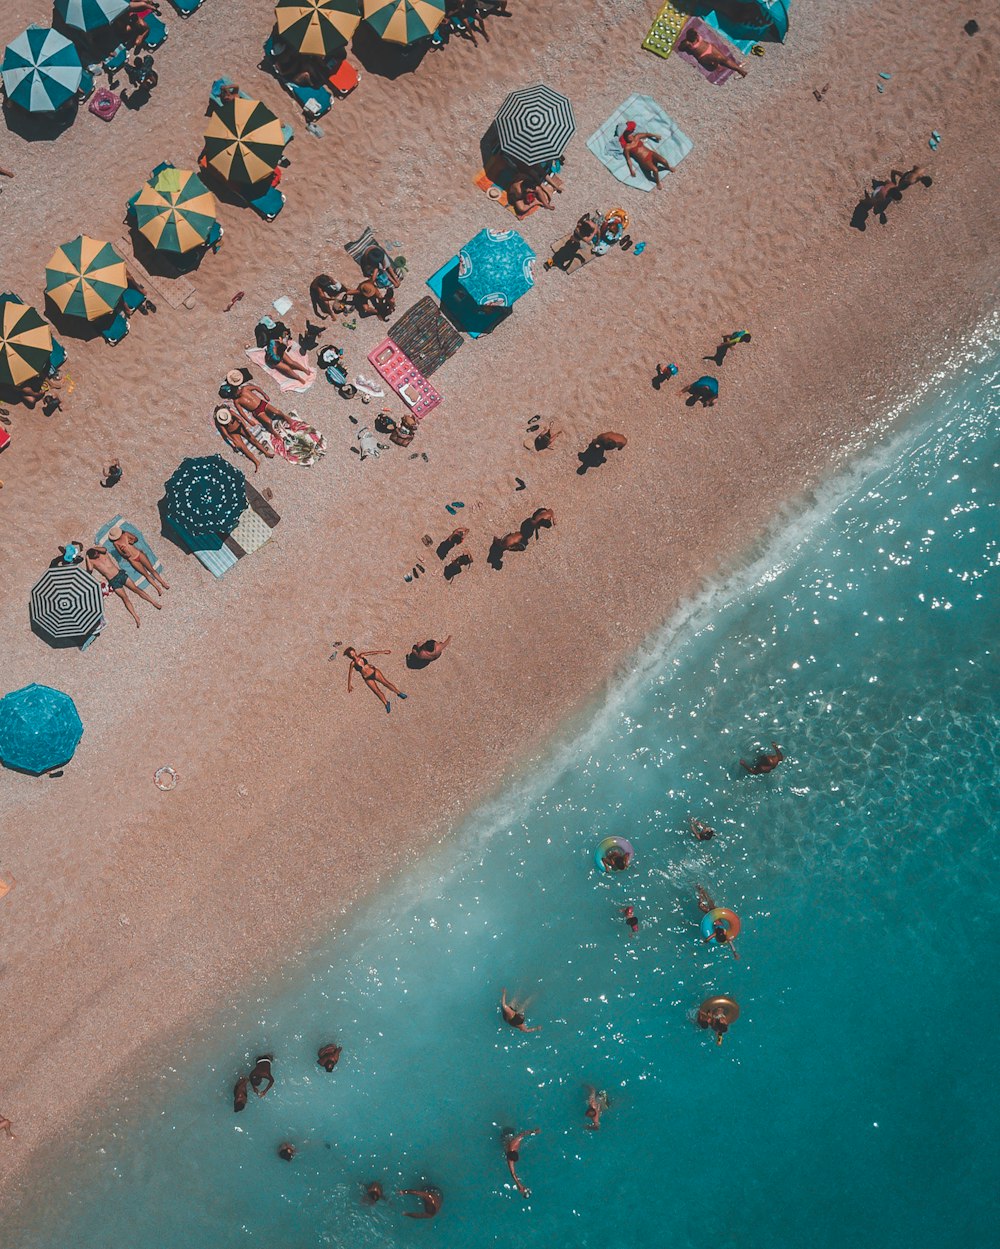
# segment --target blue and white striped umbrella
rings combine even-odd
[[[6,47],[0,67],[0,73],[8,100],[30,112],[53,112],[72,99],[79,88],[82,76],[82,65],[74,45],[62,34],[47,27],[30,27]]]
[[[89,31],[109,25],[129,8],[128,0],[55,0],[55,11],[67,25],[83,31]]]

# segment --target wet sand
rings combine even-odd
[[[490,45],[457,42],[395,80],[370,71],[311,137],[288,96],[256,66],[271,21],[268,4],[210,0],[186,23],[164,7],[171,38],[156,57],[161,82],[148,107],[105,124],[89,114],[52,142],[0,131],[0,164],[17,172],[0,197],[2,284],[41,306],[45,264],[54,246],[78,233],[119,240],[124,202],[160,160],[194,165],[210,81],[225,73],[296,125],[283,214],[273,225],[224,202],[225,246],[193,275],[193,307],[160,305],[117,349],[64,334],[75,390],[56,417],[11,408],[12,445],[1,457],[3,689],[44,681],[74,695],[87,731],[61,780],[0,773],[0,867],[19,881],[0,906],[4,946],[0,1112],[14,1120],[17,1141],[0,1141],[0,1180],[8,1200],[55,1143],[65,1141],[192,1026],[329,930],[351,904],[450,830],[462,813],[541,755],[551,734],[630,664],[635,648],[689,596],[740,558],[787,507],[884,430],[919,378],[944,365],[967,329],[996,305],[998,221],[995,162],[998,17],[980,12],[974,39],[930,0],[796,5],[788,41],[749,61],[750,77],[715,88],[677,57],[663,63],[638,47],[656,6],[620,0],[587,17],[572,0],[511,4],[513,18],[490,22]],[[615,253],[571,276],[546,272],[494,336],[467,343],[432,379],[445,396],[412,445],[361,463],[348,446],[381,404],[346,403],[323,381],[289,404],[328,435],[329,455],[312,469],[267,462],[254,479],[283,517],[270,543],[218,582],[161,532],[157,506],[165,479],[185,454],[229,453],[211,428],[213,402],[224,371],[242,364],[255,319],[285,292],[301,329],[310,278],[322,270],[353,284],[359,273],[341,247],[369,224],[408,257],[399,311],[427,293],[422,281],[482,227],[516,224],[473,185],[481,137],[506,91],[540,77],[572,96],[578,123],[554,213],[536,212],[519,227],[541,259],[585,209],[625,205],[644,254]],[[172,589],[136,630],[118,602],[109,602],[107,631],[86,653],[52,650],[28,630],[27,592],[63,540],[90,535],[119,511],[141,527],[163,560]],[[694,149],[660,191],[645,195],[617,185],[585,148],[586,137],[634,89],[654,96],[694,140]],[[849,222],[865,180],[920,161],[935,177],[861,234]],[[343,644],[392,649],[381,666],[411,696],[388,716],[363,687],[347,696]],[[679,387],[702,372],[722,333],[740,326],[754,335],[725,360],[715,409],[686,408]],[[554,508],[557,525],[495,572],[485,564],[490,541],[542,505]],[[422,534],[440,540],[462,522],[476,563],[449,583]],[[385,328],[373,318],[327,335],[362,373]],[[629,447],[580,478],[575,453],[604,428],[625,432]],[[451,634],[451,648],[426,671],[407,673],[402,659],[413,642]],[[536,412],[567,432],[544,456],[523,450],[526,422]],[[4,39],[49,10],[17,0],[5,12]],[[126,476],[113,492],[98,487],[101,461],[119,456]],[[179,787],[161,794],[151,778],[163,763],[177,768]],[[681,379],[653,388],[656,361],[676,360]],[[428,575],[402,581],[418,559]],[[464,501],[458,521],[443,505]]]

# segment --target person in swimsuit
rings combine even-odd
[[[102,467],[102,477],[101,486],[108,489],[113,488],[122,479],[123,471],[119,460],[112,460],[108,465]]]
[[[320,274],[312,282],[310,286],[310,297],[315,314],[323,319],[346,312],[346,304],[344,296],[344,287],[327,274]]]
[[[527,1033],[541,1030],[541,1026],[530,1027],[526,1026],[524,1010],[515,1003],[507,1001],[505,988],[502,989],[501,1004],[502,1017],[509,1025],[522,1032]]]
[[[463,543],[469,532],[468,528],[456,528],[438,545],[436,553],[442,561],[446,560],[455,548]]]
[[[622,450],[627,444],[627,438],[622,434],[612,431],[607,431],[594,437],[583,452],[579,452],[580,467],[577,471],[581,475],[586,472],[589,468],[601,466],[606,462],[606,452],[613,450]]]
[[[4,1132],[8,1139],[15,1140],[15,1135],[12,1129],[12,1121],[8,1118],[0,1114],[0,1131]]]
[[[379,1181],[372,1181],[364,1187],[361,1200],[363,1205],[372,1206],[385,1199],[383,1187]]]
[[[353,290],[345,290],[342,297],[346,300],[352,300],[355,308],[360,316],[378,315],[382,321],[388,321],[395,310],[394,288],[390,286],[382,291],[373,279],[366,278]]]
[[[372,246],[364,253],[359,262],[361,270],[365,277],[374,280],[378,286],[385,287],[388,283],[397,288],[401,283],[402,277],[395,270],[385,250],[380,246]]]
[[[120,526],[114,526],[108,532],[108,538],[117,553],[138,572],[149,581],[159,597],[163,589],[169,590],[169,585],[155,569],[147,556],[138,546],[136,535]]]
[[[727,354],[734,346],[743,343],[749,344],[752,340],[752,336],[748,330],[737,330],[723,337],[713,356],[704,358],[713,360],[718,366],[722,365]]]
[[[704,1003],[697,1012],[696,1021],[699,1027],[706,1029],[710,1029],[715,1033],[717,1045],[721,1045],[724,1037],[730,1026],[730,1015],[735,1019],[735,1014],[724,1006],[719,1004],[706,1009]]]
[[[749,764],[744,760],[740,759],[740,766],[750,775],[764,775],[775,769],[784,758],[779,746],[772,742],[773,753],[762,752],[758,754],[753,764]]]
[[[408,656],[408,662],[412,661],[411,666],[422,668],[439,658],[452,639],[450,634],[441,642],[431,639],[419,644],[414,644]]]
[[[227,405],[216,406],[214,413],[214,420],[219,431],[229,446],[245,455],[254,464],[255,472],[259,470],[260,461],[249,448],[248,442],[267,458],[274,458],[274,452],[272,448],[261,443],[248,428],[242,416]]]
[[[727,68],[734,71],[742,77],[746,77],[747,72],[743,65],[735,60],[724,51],[716,47],[713,43],[699,35],[695,29],[689,27],[678,49],[693,57],[700,65],[711,73],[720,68]]]
[[[230,387],[231,396],[237,411],[244,420],[252,419],[272,433],[276,433],[274,426],[274,421],[287,422],[289,416],[272,404],[267,394],[258,386],[252,383],[241,381],[234,386],[230,378],[239,376],[235,371],[226,377]]]
[[[291,343],[291,333],[286,327],[283,330],[268,339],[265,349],[265,361],[269,368],[278,373],[291,379],[297,383],[307,382],[310,378],[310,370],[308,365],[293,358],[288,354]]]
[[[248,1098],[248,1088],[249,1080],[247,1076],[241,1076],[237,1081],[233,1090],[233,1106],[234,1112],[238,1113],[244,1110],[247,1104]]]
[[[527,175],[523,174],[511,181],[507,189],[508,200],[518,216],[523,218],[534,206],[540,206],[546,209],[554,211],[554,206],[551,201],[551,197],[543,185]]]
[[[637,935],[639,928],[639,922],[635,914],[632,904],[622,908],[622,914],[625,921],[630,930],[632,938]]]
[[[603,1112],[610,1108],[606,1092],[597,1090],[591,1086],[585,1086],[587,1090],[587,1106],[584,1114],[591,1121],[586,1125],[586,1129],[597,1131],[600,1127],[600,1119]]]
[[[264,1097],[275,1083],[272,1072],[273,1055],[265,1054],[256,1058],[254,1067],[249,1076],[250,1083],[256,1095],[260,1098]],[[263,1083],[266,1087],[260,1090]]]
[[[342,1052],[342,1047],[332,1044],[328,1044],[319,1049],[317,1059],[318,1063],[328,1073],[332,1072],[336,1067]]]
[[[932,179],[926,175],[925,167],[913,166],[909,171],[891,170],[888,181],[874,181],[871,193],[866,193],[860,205],[879,216],[880,220],[884,225],[886,219],[885,215],[888,204],[901,200],[903,191],[919,180],[927,186],[932,185]]]
[[[698,820],[693,817],[689,817],[689,826],[692,833],[697,840],[704,841],[709,840],[715,836],[715,830],[703,822]]]
[[[532,536],[537,542],[541,528],[549,529],[555,525],[554,512],[548,508],[540,508],[522,522],[520,533],[526,543]]]
[[[285,1142],[278,1146],[277,1153],[279,1158],[286,1161],[292,1161],[297,1152],[294,1146],[289,1142]]]
[[[386,679],[380,670],[366,660],[368,655],[387,655],[393,653],[389,650],[380,650],[365,652],[358,652],[352,646],[344,649],[344,658],[349,661],[348,685],[348,694],[352,689],[352,678],[355,671],[384,706],[387,713],[391,712],[391,705],[380,685],[404,701],[408,696]]]
[[[503,1143],[504,1153],[510,1174],[519,1193],[525,1198],[530,1198],[530,1192],[518,1177],[515,1169],[520,1157],[520,1148],[525,1138],[539,1134],[541,1129],[531,1129],[515,1135],[511,1133],[504,1135]]]
[[[160,610],[160,604],[143,590],[123,572],[104,546],[87,549],[85,564],[87,571],[96,572],[107,580],[110,589],[122,600],[138,628],[140,624],[139,616],[127,596],[126,589]]]
[[[417,1189],[399,1190],[399,1195],[412,1195],[420,1199],[423,1207],[421,1211],[404,1211],[404,1216],[416,1219],[424,1219],[433,1218],[440,1210],[443,1201],[443,1197],[439,1189],[432,1187],[423,1190]]]
[[[636,177],[635,162],[647,178],[660,185],[660,171],[674,172],[673,168],[666,159],[657,152],[646,145],[645,140],[660,141],[663,136],[649,132],[638,132],[634,121],[628,121],[619,140],[630,175]]]
[[[526,450],[543,451],[550,449],[555,441],[565,431],[555,430],[550,426],[545,429],[534,433],[523,444]]]
[[[688,406],[692,406],[699,401],[703,407],[711,407],[715,405],[719,392],[719,384],[717,379],[710,375],[703,375],[681,390],[682,394],[689,394]]]
[[[630,860],[628,855],[625,850],[618,846],[613,846],[606,851],[602,857],[601,861],[607,871],[623,871],[628,868]]]

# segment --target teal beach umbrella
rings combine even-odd
[[[128,9],[128,0],[55,0],[54,9],[67,25],[86,32],[108,26]]]
[[[476,304],[486,307],[509,307],[534,286],[533,268],[536,255],[517,231],[484,229],[459,251],[458,285]]]
[[[75,47],[66,37],[50,28],[30,27],[6,47],[0,67],[5,93],[11,102],[30,112],[53,112],[73,98],[81,83],[82,65]]]
[[[0,759],[8,767],[38,775],[66,764],[72,757],[83,733],[83,725],[72,698],[63,692],[44,685],[32,684],[0,698]]]
[[[233,529],[247,506],[246,481],[241,471],[217,454],[211,456],[186,458],[166,483],[166,514],[168,520],[174,520],[191,535],[226,533]]]

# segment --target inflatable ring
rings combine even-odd
[[[707,941],[713,939],[715,927],[717,923],[726,929],[728,940],[732,940],[739,935],[741,926],[739,918],[734,912],[726,908],[716,908],[705,914],[701,922],[700,929],[702,937]]]
[[[739,1018],[740,1009],[735,1000],[725,996],[714,996],[704,1000],[699,1006],[697,1014],[697,1021],[700,1027],[706,1028],[710,1026],[709,1020],[716,1011],[721,1011],[727,1024],[731,1024]]]
[[[624,852],[626,859],[626,868],[630,865],[634,855],[633,847],[627,840],[621,837],[607,837],[599,844],[595,851],[595,860],[598,870],[605,872],[613,870],[606,866],[603,860],[605,854],[610,850],[617,848]]]
[[[178,779],[178,774],[172,767],[164,766],[156,770],[154,774],[154,782],[159,789],[166,792],[172,790],[176,787]]]
[[[607,222],[616,221],[620,223],[623,230],[628,228],[630,220],[628,213],[624,208],[616,207],[605,214],[604,221]]]

